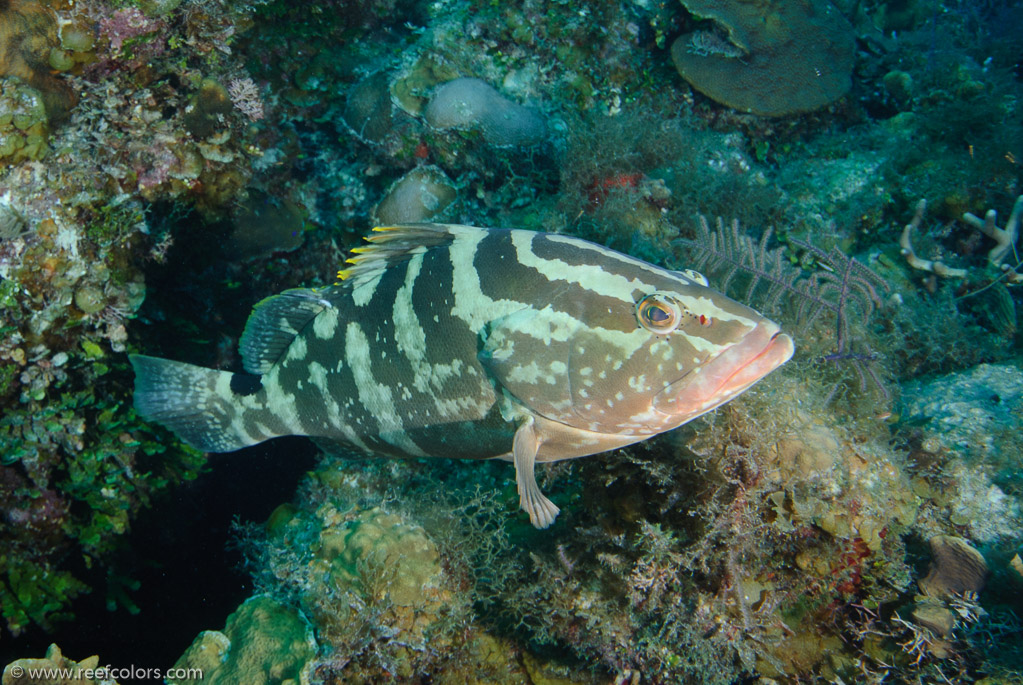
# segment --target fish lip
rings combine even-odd
[[[708,412],[739,395],[762,378],[789,360],[794,352],[794,344],[791,337],[781,331],[778,325],[770,321],[762,321],[740,341],[720,354],[698,370],[694,369],[667,387],[654,398],[654,407],[658,412],[678,418],[683,423]]]

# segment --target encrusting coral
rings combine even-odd
[[[779,116],[815,110],[839,98],[850,89],[854,52],[852,26],[830,2],[815,0],[741,0],[729,2],[718,0],[682,0],[682,5],[699,18],[711,20],[727,37],[701,31],[681,36],[671,47],[672,59],[680,74],[695,88],[717,101],[741,111],[766,116]]]

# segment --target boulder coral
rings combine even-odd
[[[395,182],[373,212],[374,222],[379,225],[427,221],[433,220],[447,208],[457,198],[457,190],[451,181],[439,167],[431,165],[416,168]]]
[[[283,605],[264,594],[248,598],[228,619],[224,631],[202,631],[175,666],[175,673],[202,674],[197,678],[174,678],[167,681],[175,685],[247,683],[251,685],[309,682],[308,670],[316,651],[316,644],[311,629],[297,610]]]
[[[547,134],[546,124],[542,116],[534,110],[510,101],[484,81],[474,78],[458,78],[443,84],[437,88],[426,107],[424,114],[426,121],[435,129],[479,130],[487,143],[500,147],[531,146],[543,142]]]
[[[741,111],[766,116],[779,116],[815,110],[838,99],[850,89],[854,56],[854,36],[852,26],[830,3],[807,0],[681,0],[686,9],[699,18],[709,20],[724,33],[702,30],[682,35],[672,46],[672,59],[679,73],[697,90],[718,102]]]

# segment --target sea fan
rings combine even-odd
[[[824,357],[827,362],[849,361],[859,375],[861,387],[865,391],[868,377],[888,396],[871,363],[876,357],[871,353],[854,353],[850,348],[849,325],[850,304],[859,313],[864,324],[882,303],[878,290],[891,291],[885,279],[835,246],[828,252],[807,241],[790,239],[789,244],[803,250],[819,268],[809,273],[785,260],[783,247],[767,249],[772,232],[769,228],[758,241],[740,232],[737,219],[727,226],[719,217],[713,230],[705,217],[700,216],[696,239],[682,239],[677,242],[691,251],[695,259],[694,268],[720,276],[718,288],[727,294],[736,277],[741,274],[749,278],[741,301],[758,304],[764,311],[775,312],[780,311],[784,295],[796,296],[796,320],[805,330],[823,314],[834,316],[837,345],[835,352]]]

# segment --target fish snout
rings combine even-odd
[[[663,413],[673,415],[683,423],[699,416],[734,398],[790,359],[794,351],[793,339],[781,331],[779,326],[772,321],[764,319],[751,331],[738,342],[692,370],[680,379],[667,387],[654,398],[654,408]]]

